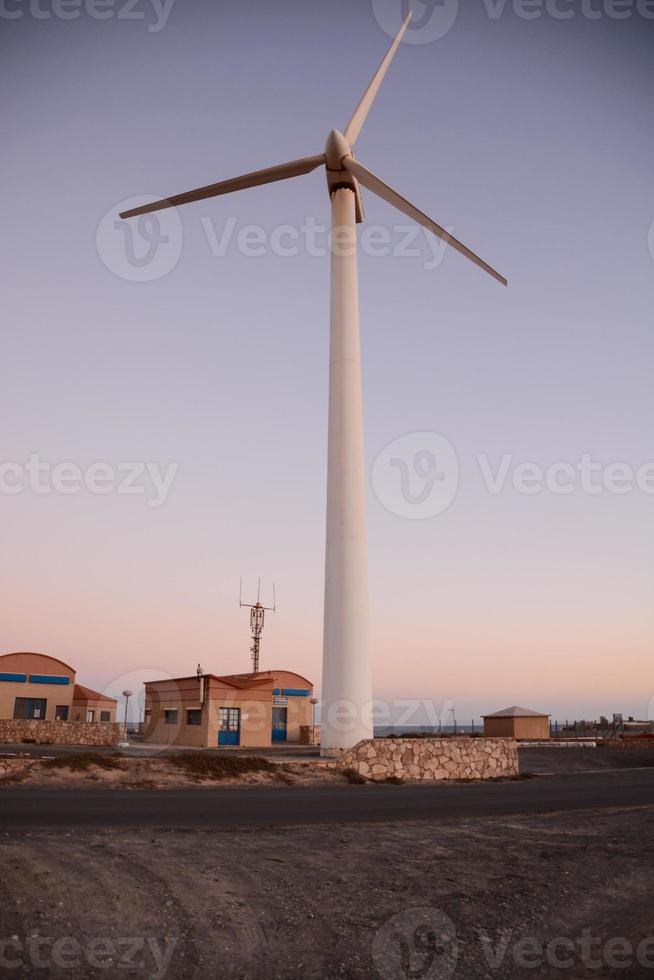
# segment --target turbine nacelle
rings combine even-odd
[[[325,147],[325,164],[328,188],[330,196],[338,189],[345,188],[352,190],[356,199],[356,223],[361,223],[364,218],[363,204],[358,180],[354,176],[344,165],[345,161],[352,159],[353,154],[350,146],[343,134],[334,128],[328,135]]]

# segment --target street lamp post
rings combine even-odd
[[[133,692],[129,690],[124,690],[122,693],[125,698],[124,730],[124,734],[123,741],[121,744],[121,746],[125,747],[129,745],[127,734],[128,705],[131,696]]]

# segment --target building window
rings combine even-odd
[[[86,716],[86,721],[89,722],[94,722],[95,720],[95,710],[93,709],[87,709]]]
[[[188,709],[187,712],[187,725],[192,725],[197,726],[201,725],[201,720],[202,714],[201,709]]]
[[[55,721],[68,721],[69,705],[57,705],[55,711]]]
[[[165,724],[177,725],[178,721],[178,709],[168,709],[164,711],[164,720]]]
[[[100,714],[100,721],[103,722],[110,722],[111,720],[111,712],[109,711],[101,711]]]
[[[32,719],[41,720],[45,720],[46,715],[47,699],[21,698],[15,698],[14,709],[14,719],[30,720]]]

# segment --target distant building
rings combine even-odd
[[[76,683],[76,669],[56,658],[37,653],[19,652],[0,656],[0,719],[59,721],[115,722],[117,701]]]
[[[299,742],[300,727],[312,725],[313,684],[301,675],[289,671],[279,670],[223,676],[204,674],[145,683],[145,721],[143,731],[145,740],[149,742],[203,747],[237,745],[249,747],[265,747],[278,742]]]
[[[515,705],[483,717],[484,725],[484,735],[490,737],[511,737],[517,739],[542,740],[550,738],[550,730],[549,715],[526,708]]]

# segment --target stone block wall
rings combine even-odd
[[[29,740],[38,744],[83,745],[115,745],[122,739],[123,725],[116,723],[69,722],[22,719],[18,720],[0,719],[0,744],[19,743]]]
[[[473,738],[464,736],[447,738],[396,738],[363,740],[352,749],[344,751],[334,758],[322,763],[328,768],[351,769],[372,780],[382,780],[389,777],[422,780],[485,779],[519,775],[517,741],[507,738]]]
[[[309,745],[313,744],[318,745],[320,744],[320,726],[302,725],[299,728],[299,743]]]

